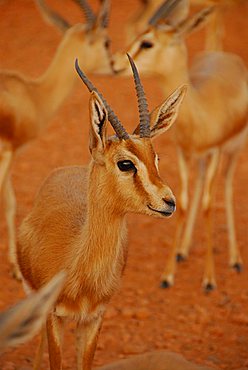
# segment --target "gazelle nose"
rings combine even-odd
[[[171,198],[167,197],[169,198],[163,198],[163,200],[169,208],[170,211],[173,212],[175,211],[176,207],[176,203],[174,198],[170,197]]]

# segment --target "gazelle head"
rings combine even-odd
[[[139,69],[140,73],[153,74],[169,74],[175,72],[175,66],[179,67],[184,67],[187,62],[187,54],[184,39],[188,34],[196,30],[206,21],[213,10],[213,7],[205,9],[192,16],[188,16],[187,11],[182,11],[181,4],[185,4],[184,0],[166,0],[161,6],[153,15],[148,22],[146,30],[136,38],[128,49],[128,53],[133,59]],[[116,73],[130,74],[127,61],[125,57],[125,52],[120,52],[113,55],[113,68]]]
[[[179,107],[185,93],[186,87],[183,86],[179,88],[160,106],[150,115],[149,114],[144,91],[139,78],[138,72],[134,63],[130,56],[129,58],[133,73],[138,101],[140,120],[139,124],[132,134],[128,134],[123,126],[106,101],[80,69],[76,61],[76,68],[79,75],[88,88],[91,93],[90,106],[90,150],[94,164],[97,168],[97,174],[98,178],[102,184],[107,184],[108,192],[108,196],[114,199],[115,207],[121,213],[130,212],[141,213],[160,217],[169,216],[175,211],[175,199],[171,190],[162,180],[159,174],[158,165],[158,158],[154,150],[152,143],[152,139],[164,132],[172,125],[176,118]],[[109,121],[117,135],[107,137],[107,122]]]
[[[58,14],[52,10],[45,4],[44,0],[35,0],[44,17],[49,23],[51,23],[64,33],[63,45],[66,45],[66,49],[68,54],[73,61],[77,58],[84,61],[84,69],[97,73],[112,73],[110,53],[109,47],[110,43],[107,30],[109,19],[110,4],[108,0],[103,1],[98,15],[96,16],[86,0],[74,0],[81,8],[86,19],[86,23],[80,23],[73,25],[70,24]]]

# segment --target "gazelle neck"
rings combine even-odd
[[[166,50],[164,54],[164,57],[160,58],[160,63],[158,63],[157,68],[160,79],[161,86],[166,97],[179,86],[183,84],[187,85],[189,90],[191,89],[188,64],[188,56],[186,46],[184,42],[180,42],[177,46],[171,48],[172,50],[171,52],[172,54],[170,59]],[[187,96],[189,91],[187,91],[186,97]]]
[[[187,85],[187,92],[179,112],[176,123],[172,129],[172,131],[177,142],[186,150],[188,150],[197,147],[197,135],[194,134],[199,131],[199,120],[196,113],[204,114],[205,107],[201,97],[191,80],[188,61],[186,46],[183,42],[179,46],[177,55],[177,59],[172,60],[166,65],[168,69],[161,70],[160,77],[160,82],[163,93],[167,96],[180,85],[185,84]],[[201,130],[204,124],[202,121]],[[164,63],[166,63],[166,59],[164,59]]]
[[[116,190],[109,181],[106,182],[105,170],[101,170],[101,166],[92,162],[89,167],[88,193],[86,219],[81,231],[80,240],[82,241],[83,253],[80,258],[83,259],[81,266],[85,265],[83,261],[88,260],[92,260],[92,264],[97,265],[106,263],[110,260],[115,260],[121,252],[122,243],[126,235],[126,229],[125,214],[121,211],[120,204],[117,199],[115,199]]]
[[[42,115],[45,120],[49,119],[59,107],[70,92],[75,82],[77,77],[74,66],[75,58],[77,57],[75,48],[73,45],[73,41],[70,36],[70,34],[66,34],[61,42],[51,63],[48,68],[42,76],[36,80],[36,86],[38,98],[37,104]]]

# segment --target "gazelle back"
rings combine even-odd
[[[82,6],[87,19],[86,24],[77,24],[73,26],[47,7],[43,0],[36,0],[42,11],[50,21],[64,31],[64,36],[50,65],[43,75],[36,79],[29,79],[15,72],[1,71],[0,76],[0,191],[3,197],[9,236],[9,258],[14,270],[14,275],[19,275],[16,264],[15,216],[15,198],[10,175],[10,170],[13,159],[17,151],[31,140],[35,139],[46,126],[51,118],[70,92],[76,80],[74,69],[74,61],[77,56],[87,71],[102,73],[111,73],[109,47],[107,29],[109,10],[108,0],[104,1],[97,18],[91,10],[85,0],[77,2]]]
[[[106,304],[118,287],[127,257],[125,215],[129,212],[141,213],[153,216],[162,217],[170,216],[175,211],[175,199],[170,189],[161,179],[158,170],[157,157],[152,146],[151,139],[168,129],[176,117],[179,105],[185,93],[185,86],[176,90],[155,112],[152,120],[150,118],[144,93],[135,65],[130,58],[135,81],[140,113],[140,122],[133,135],[129,135],[106,101],[87,78],[76,63],[78,73],[91,92],[90,107],[90,128],[89,147],[91,154],[91,161],[88,167],[69,167],[56,170],[45,181],[37,197],[32,211],[26,218],[20,228],[18,248],[18,256],[19,266],[25,282],[33,289],[37,289],[60,270],[65,270],[67,274],[65,286],[57,302],[54,313],[48,318],[47,329],[51,370],[57,370],[62,368],[61,338],[62,324],[66,316],[77,321],[77,369],[90,370],[97,338]],[[108,119],[115,132],[114,136],[107,137],[107,125]]]

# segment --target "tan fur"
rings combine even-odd
[[[92,159],[88,167],[68,167],[55,170],[44,183],[39,192],[32,210],[21,225],[18,241],[18,263],[25,282],[33,289],[38,289],[61,270],[65,270],[67,274],[66,284],[57,302],[54,314],[48,318],[47,327],[51,370],[61,369],[61,352],[60,348],[62,323],[66,317],[77,321],[77,369],[90,370],[97,338],[106,304],[118,288],[127,257],[125,216],[128,211],[161,217],[167,212],[173,213],[174,209],[169,202],[174,202],[174,197],[170,189],[162,181],[156,167],[156,157],[150,138],[143,138],[133,135],[127,140],[120,140],[115,137],[108,138],[106,133],[107,113],[100,98],[96,93],[92,93],[90,104],[91,127],[90,132],[90,147]],[[170,120],[175,121],[178,107],[185,92],[185,87],[176,91],[177,104],[173,103],[174,115]],[[136,169],[124,172],[119,169],[118,162],[130,160]],[[168,99],[159,110],[164,114],[163,106],[170,110]]]
[[[31,140],[36,138],[46,126],[53,115],[59,107],[71,90],[77,78],[74,67],[75,58],[78,57],[85,71],[111,73],[109,52],[105,44],[107,40],[107,30],[99,26],[89,30],[86,25],[81,24],[77,24],[68,29],[65,34],[50,65],[43,75],[36,79],[30,79],[14,72],[5,71],[1,71],[0,76],[0,190],[4,199],[6,211],[6,216],[10,220],[8,224],[9,234],[9,247],[10,261],[14,266],[17,276],[15,250],[15,230],[14,221],[15,207],[13,206],[14,192],[10,195],[6,194],[9,189],[5,190],[9,181],[9,172],[13,156],[19,148]],[[6,150],[11,151],[11,158],[4,160],[3,156]]]
[[[133,356],[127,359],[121,360],[98,368],[98,370],[210,370],[210,368],[197,365],[184,359],[181,355],[170,352],[164,351],[159,351],[155,352],[147,353]]]
[[[201,25],[210,14],[210,10],[205,10],[186,20],[177,28],[166,26],[150,27],[135,40],[128,51],[135,61],[141,73],[152,74],[158,76],[165,94],[179,84],[184,83],[188,85],[188,91],[173,131],[179,154],[180,173],[182,185],[179,208],[184,215],[188,213],[188,208],[192,205],[181,244],[175,239],[174,249],[163,277],[167,285],[172,284],[175,267],[175,251],[180,254],[183,258],[187,256],[193,227],[202,187],[204,187],[203,203],[205,215],[205,222],[210,236],[211,224],[211,215],[213,192],[213,185],[222,152],[228,152],[228,163],[225,184],[231,266],[240,269],[242,262],[236,240],[232,206],[232,177],[237,155],[246,137],[248,128],[247,124],[248,114],[248,74],[245,64],[239,56],[224,52],[207,52],[199,54],[195,59],[191,68],[188,67],[187,52],[184,40],[185,35]],[[194,193],[193,199],[188,200],[188,175],[187,164],[192,158],[197,158],[199,169],[198,189]],[[208,255],[204,277],[204,286],[211,289],[216,285],[214,276],[212,242],[209,235],[208,240]],[[125,57],[125,53],[116,53],[114,67],[116,71],[128,72]],[[142,41],[150,41],[154,47],[147,49],[141,49]],[[180,217],[179,227],[177,232],[178,238],[181,233],[184,217]]]

